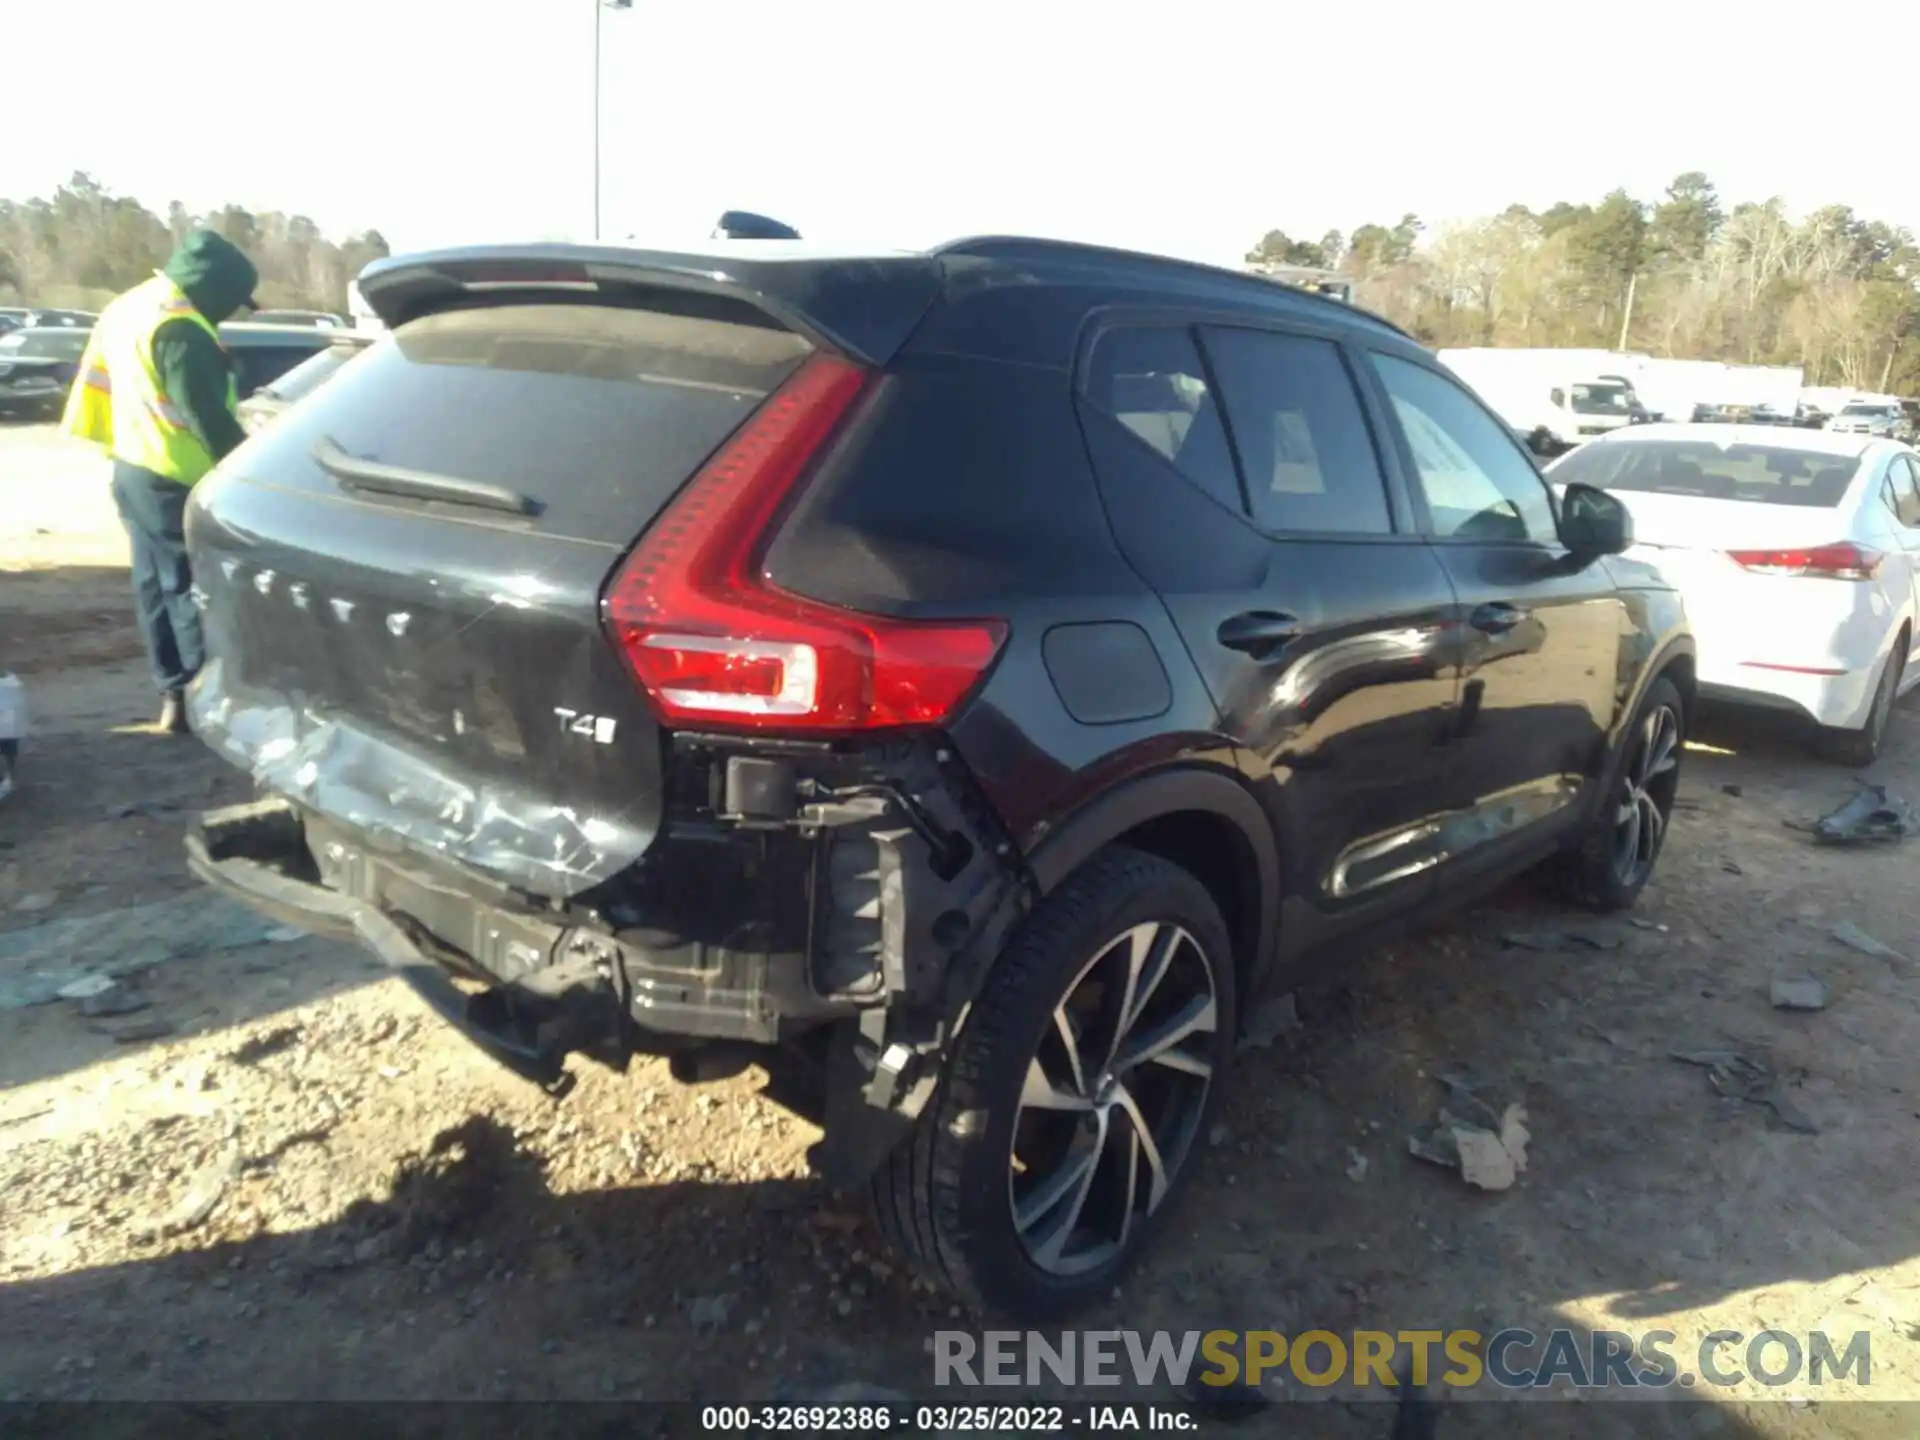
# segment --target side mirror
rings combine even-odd
[[[1550,391],[1550,401],[1556,407],[1563,407],[1566,402],[1566,395],[1564,389],[1555,388]]]
[[[1559,531],[1562,543],[1574,557],[1584,561],[1607,555],[1620,555],[1635,543],[1633,520],[1629,510],[1618,498],[1608,492],[1574,481],[1566,486],[1561,501]]]

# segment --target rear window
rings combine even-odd
[[[1691,440],[1594,443],[1568,455],[1551,467],[1551,478],[1556,485],[1577,482],[1612,491],[1657,493],[1776,505],[1828,508],[1838,506],[1860,464],[1858,458],[1789,448],[1751,445],[1720,446]]]
[[[421,318],[390,333],[258,437],[250,468],[317,491],[335,488],[311,457],[322,437],[354,456],[398,467],[505,487],[530,496],[543,507],[535,524],[544,532],[623,543],[635,536],[704,460],[804,359],[810,346],[801,337],[750,320],[582,304],[547,303],[457,309]]]

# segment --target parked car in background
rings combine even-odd
[[[69,309],[28,308],[22,327],[91,329],[99,317],[96,313]]]
[[[59,415],[91,332],[74,328],[18,328],[0,336],[0,416],[51,419]]]
[[[350,323],[347,317],[331,312],[290,309],[270,309],[252,312],[247,319],[253,323],[287,325],[301,325],[345,329]]]
[[[231,358],[239,394],[243,401],[308,359],[327,350],[333,343],[333,332],[317,327],[260,324],[252,322],[226,322],[218,327],[219,335]]]
[[[1827,430],[1837,434],[1858,434],[1905,441],[1912,439],[1912,430],[1900,403],[1892,400],[1858,400],[1845,404],[1826,425]]]
[[[360,354],[378,338],[377,334],[344,330],[331,334],[329,344],[281,375],[256,389],[239,407],[239,415],[244,428],[251,433],[261,430],[278,418],[286,408],[330,379],[348,362]]]
[[[812,255],[794,242],[723,242],[702,255],[574,245],[463,250],[376,262],[359,282],[390,331],[195,487],[187,526],[211,651],[189,700],[198,735],[261,782],[262,802],[202,815],[186,842],[196,874],[290,924],[367,943],[467,1038],[526,1078],[564,1090],[566,1055],[664,1054],[687,1081],[766,1064],[825,1132],[812,1161],[836,1185],[870,1185],[885,1227],[928,1279],[997,1310],[1038,1316],[1105,1298],[1203,1154],[1245,1013],[1381,928],[1541,864],[1566,895],[1603,910],[1631,906],[1657,864],[1678,781],[1694,666],[1680,601],[1652,567],[1621,557],[1632,538],[1619,500],[1575,484],[1560,504],[1508,428],[1403,331],[1352,306],[1237,272],[1057,242],[986,238],[915,254]]]
[[[1738,427],[1711,435],[1677,426],[1653,426],[1615,434],[1556,461],[1546,472],[1553,482],[1593,485],[1621,497],[1633,514],[1637,545],[1630,553],[1653,563],[1681,590],[1699,648],[1698,672],[1702,695],[1799,711],[1820,725],[1819,748],[1841,764],[1870,764],[1883,742],[1895,697],[1920,680],[1920,666],[1911,666],[1920,575],[1920,470],[1909,447],[1857,432]]]

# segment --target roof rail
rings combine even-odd
[[[1271,294],[1278,287],[1308,303],[1336,307],[1342,314],[1357,315],[1417,344],[1417,338],[1393,322],[1368,309],[1307,290],[1286,286],[1253,272],[1179,258],[1082,242],[1009,235],[984,235],[959,239],[931,248],[927,253],[937,256],[970,256],[984,259],[1045,258],[1104,260],[1194,273],[1215,280],[1228,279],[1243,285],[1258,286],[1262,293]]]

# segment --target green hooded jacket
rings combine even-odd
[[[154,360],[167,395],[184,411],[188,422],[217,461],[243,442],[245,433],[227,404],[231,371],[228,355],[201,327],[186,319],[166,322],[156,331],[153,342]],[[190,232],[175,250],[162,272],[180,288],[207,322],[217,326],[243,307],[253,308],[253,293],[259,279],[256,267],[237,247],[215,232],[201,229]]]

